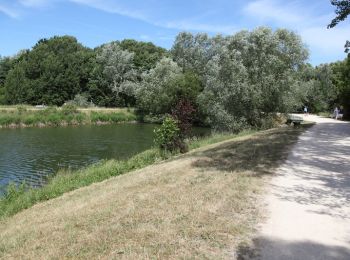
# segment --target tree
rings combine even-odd
[[[186,71],[191,71],[197,74],[201,79],[206,73],[206,65],[208,62],[216,53],[221,47],[226,39],[219,35],[211,38],[205,33],[201,33],[194,35],[188,32],[182,32],[177,35],[171,51],[171,53],[174,59],[182,69],[184,73]]]
[[[332,5],[336,7],[336,8],[335,12],[337,16],[334,18],[328,26],[328,28],[332,28],[336,26],[339,22],[344,21],[350,13],[350,1],[348,0],[332,0],[331,3]]]
[[[25,76],[25,72],[23,68],[24,66],[19,65],[14,68],[15,69],[10,70],[7,76],[5,83],[5,98],[8,102],[10,104],[20,104],[27,103],[26,95],[27,97],[28,95],[28,82]]]
[[[350,102],[349,104],[350,96],[350,59],[348,56],[345,60],[340,62],[334,63],[330,65],[332,69],[332,81],[336,88],[338,93],[337,102],[341,107],[344,111],[343,110],[345,119],[346,118],[350,118]]]
[[[102,65],[103,69],[103,74],[107,82],[109,87],[116,95],[124,100],[124,105],[133,105],[135,102],[135,93],[137,85],[137,72],[134,67],[133,58],[134,60],[134,54],[122,49],[118,42],[113,42],[103,46],[100,53],[97,56],[97,61]]]
[[[197,97],[202,88],[201,83],[197,75],[191,72],[183,73],[178,64],[169,58],[164,58],[157,63],[156,67],[148,72],[143,74],[141,83],[137,93],[137,107],[144,113],[149,113],[157,115],[171,113],[172,110],[181,99],[186,99],[194,105]]]
[[[134,60],[133,58],[135,68],[143,72],[147,71],[155,67],[155,66],[160,59],[167,55],[167,51],[163,48],[157,46],[150,42],[142,42],[130,39],[126,39],[120,42],[120,47],[124,50],[134,53]]]
[[[299,36],[292,32],[285,30],[279,30],[273,31],[269,28],[261,27],[251,32],[243,31],[227,38],[221,47],[214,46],[216,53],[206,65],[205,88],[199,99],[202,106],[206,110],[212,125],[221,130],[237,131],[248,125],[260,127],[265,119],[278,112],[287,112],[300,103],[297,93],[300,89],[299,69],[308,57],[308,53]]]
[[[335,27],[338,23],[345,20],[350,13],[350,0],[332,0],[331,3],[332,5],[336,7],[335,14],[336,12],[336,16],[327,27],[327,28],[331,28]],[[345,46],[345,52],[348,53],[350,49],[350,42],[348,41],[346,41]]]
[[[333,82],[333,73],[332,66],[328,64],[322,64],[314,68],[310,65],[308,68],[304,68],[304,81],[306,85],[305,90],[304,104],[308,106],[311,112],[315,113],[328,111],[332,109],[337,101],[338,93],[336,86]]]
[[[169,58],[162,58],[157,64],[155,68],[150,70],[148,73],[143,73],[141,82],[137,92],[137,107],[144,113],[159,114],[163,114],[171,112],[171,108],[175,101],[175,93],[176,91],[173,87],[172,83],[182,74],[181,69],[176,63]]]
[[[65,101],[73,99],[76,94],[86,91],[86,85],[87,85],[92,55],[93,53],[90,49],[83,47],[74,37],[68,36],[56,37],[40,40],[32,49],[21,53],[16,59],[13,69],[9,72],[5,83],[8,102],[14,104],[19,100],[26,103],[35,105],[37,104],[62,105]],[[12,78],[19,72],[25,81],[23,87],[19,88],[17,84],[19,79]]]

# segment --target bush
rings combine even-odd
[[[155,135],[155,143],[160,149],[172,152],[179,150],[183,153],[187,151],[188,150],[186,145],[183,140],[180,136],[180,130],[178,126],[178,122],[171,117],[167,117],[163,122],[160,128],[156,128],[154,131]]]
[[[74,105],[80,107],[85,107],[83,108],[94,106],[94,104],[93,103],[88,101],[88,99],[85,95],[81,94],[76,94],[78,95],[75,95],[74,99],[67,102],[65,103],[68,105]]]
[[[17,106],[17,110],[20,115],[26,112],[27,112],[27,108],[23,106]]]
[[[62,113],[65,115],[75,114],[78,113],[77,106],[72,104],[67,104],[63,106],[62,107]]]
[[[180,134],[182,138],[186,138],[186,137],[190,136],[192,125],[193,120],[194,122],[194,118],[196,110],[190,101],[185,99],[180,99],[176,106],[172,110],[172,117],[176,119],[180,130]]]

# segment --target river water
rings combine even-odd
[[[47,176],[56,172],[60,169],[66,168],[76,169],[84,167],[105,159],[126,159],[137,153],[141,152],[149,148],[153,145],[153,131],[156,126],[148,124],[117,124],[113,125],[94,126],[94,125],[71,127],[45,128],[1,129],[0,130],[0,195],[4,193],[4,188],[9,182],[20,183],[24,181],[28,184],[34,187],[41,186],[45,181]],[[196,129],[196,132],[201,134],[208,133],[207,129]]]

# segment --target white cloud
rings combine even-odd
[[[90,7],[98,9],[106,12],[113,13],[142,21],[159,27],[171,29],[184,30],[204,31],[208,32],[221,33],[229,34],[237,30],[234,26],[221,25],[215,25],[204,23],[198,22],[194,22],[193,19],[187,19],[176,21],[170,21],[158,20],[155,16],[151,14],[147,14],[145,11],[125,8],[115,2],[110,1],[106,0],[69,0],[72,2],[79,4],[86,5]]]
[[[237,29],[237,28],[233,26],[221,25],[217,25],[202,23],[194,22],[187,20],[181,20],[183,21],[178,21],[166,22],[161,24],[157,23],[156,25],[172,29],[183,30],[188,30],[201,31],[217,33],[230,34],[234,33]]]
[[[334,57],[342,58],[344,55],[344,44],[346,40],[350,38],[350,25],[341,24],[332,29],[327,29],[327,24],[330,22],[334,15],[333,13],[327,13],[329,9],[311,8],[316,6],[309,6],[309,8],[305,8],[305,1],[297,0],[288,2],[280,0],[257,0],[246,5],[243,10],[246,15],[254,20],[259,19],[263,22],[278,27],[285,27],[295,31],[300,34],[303,40],[309,48],[311,52],[311,62],[315,62],[316,56],[318,60],[316,63],[320,60],[334,60]]]
[[[19,3],[24,6],[29,7],[41,7],[46,6],[51,3],[52,3],[52,1],[44,0],[19,0]]]
[[[243,10],[246,14],[262,20],[271,20],[275,21],[279,23],[297,23],[303,20],[302,14],[299,9],[297,13],[290,10],[296,9],[295,2],[286,3],[286,1],[283,1],[283,5],[280,5],[280,3],[274,0],[258,0],[247,4]]]
[[[2,13],[12,18],[18,18],[20,17],[20,13],[16,10],[12,8],[2,5],[0,5],[0,13]]]
[[[76,4],[86,5],[90,7],[104,11],[104,12],[113,13],[132,18],[141,20],[146,22],[150,22],[147,16],[142,12],[137,10],[130,10],[119,5],[115,2],[108,1],[102,0],[68,0],[71,2],[78,3]]]

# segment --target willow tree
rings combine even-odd
[[[237,129],[245,124],[259,126],[266,117],[277,112],[287,112],[294,106],[300,104],[296,92],[301,91],[299,72],[300,68],[306,61],[308,53],[299,36],[289,30],[281,30],[273,31],[268,28],[262,27],[252,31],[242,31],[228,38],[227,43],[222,47],[221,54],[214,56],[208,63],[206,68],[207,74],[205,82],[205,89],[200,98],[203,107],[207,107],[207,102],[211,99],[211,104],[207,110],[211,120],[219,126],[227,126],[232,129]]]
[[[137,85],[137,72],[133,64],[134,54],[126,50],[123,50],[118,42],[113,42],[103,46],[100,52],[97,56],[97,60],[101,65],[102,63],[103,73],[106,81],[110,89],[118,96],[124,99],[126,105],[130,104],[132,106],[135,102],[135,92]]]

